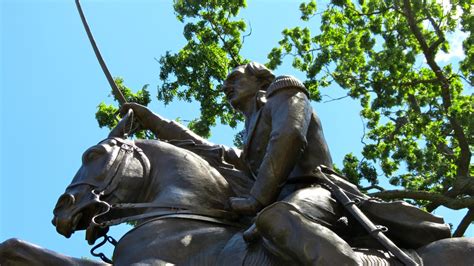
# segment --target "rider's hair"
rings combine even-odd
[[[245,67],[246,72],[248,71],[251,75],[255,76],[261,84],[261,88],[262,90],[266,90],[270,84],[274,81],[275,77],[275,76],[270,69],[269,69],[264,65],[256,62],[252,62],[245,65]]]

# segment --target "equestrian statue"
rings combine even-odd
[[[385,202],[367,197],[342,176],[332,170],[330,153],[324,138],[320,121],[310,106],[306,90],[296,78],[289,76],[274,77],[272,72],[260,64],[253,62],[236,68],[228,75],[223,87],[230,104],[246,118],[243,150],[213,144],[176,122],[168,120],[137,104],[125,102],[123,109],[124,117],[105,140],[85,151],[82,157],[83,164],[55,205],[53,223],[59,233],[67,237],[78,230],[86,230],[86,238],[90,245],[102,238],[116,244],[112,260],[102,256],[104,263],[68,257],[17,239],[11,239],[0,244],[0,265],[99,265],[109,263],[116,265],[368,265],[375,264],[385,265],[472,265],[474,261],[474,238],[451,238],[449,226],[441,219],[404,202]],[[126,135],[134,122],[160,136],[155,140],[129,139]],[[124,222],[133,222],[135,226],[118,241],[111,240],[107,233],[109,227]]]
[[[310,105],[309,94],[302,82],[290,75],[276,76],[264,65],[254,62],[234,67],[221,87],[230,105],[245,118],[242,150],[212,143],[177,122],[165,118],[138,104],[127,102],[114,82],[94,41],[78,0],[76,1],[80,16],[99,62],[115,94],[119,96],[123,118],[104,140],[86,150],[82,156],[82,165],[65,191],[59,198],[53,212],[53,224],[58,232],[68,238],[77,230],[85,230],[87,242],[91,245],[102,239],[90,252],[101,258],[103,262],[69,257],[18,239],[10,239],[0,244],[0,265],[275,265],[474,265],[474,238],[451,238],[450,227],[442,219],[402,201],[385,202],[366,195],[344,177],[333,170],[330,152],[324,136],[321,121]],[[117,241],[107,234],[109,227],[125,222],[133,223],[133,227]],[[131,129],[151,130],[158,139],[150,140],[129,138]],[[109,258],[96,251],[106,241],[115,245],[113,257]]]

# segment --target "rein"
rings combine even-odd
[[[93,217],[92,222],[97,225],[103,227],[121,224],[121,223],[135,221],[147,218],[185,218],[204,221],[236,227],[242,227],[242,225],[231,221],[238,218],[238,216],[232,212],[215,209],[199,209],[189,208],[189,206],[182,206],[174,205],[173,207],[152,203],[122,203],[109,205],[105,202],[109,206],[108,210]],[[104,215],[112,210],[129,209],[140,209],[142,208],[153,208],[158,210],[141,214],[114,219],[101,222],[96,222],[97,218]]]
[[[114,137],[115,138],[109,138],[98,143],[102,143],[109,140],[116,140],[119,149],[113,157],[111,165],[104,180],[101,185],[95,183],[90,181],[81,181],[70,184],[68,188],[84,184],[90,185],[95,188],[92,192],[96,197],[97,202],[107,208],[104,211],[92,217],[93,224],[102,228],[128,222],[149,218],[184,218],[204,221],[236,227],[241,227],[241,225],[230,221],[238,218],[237,214],[227,211],[215,209],[193,208],[183,205],[164,206],[160,204],[147,202],[148,203],[124,203],[110,204],[100,199],[100,196],[105,196],[110,194],[115,191],[121,180],[130,160],[132,159],[134,154],[137,153],[144,169],[143,178],[148,181],[151,167],[149,160],[142,150],[131,140]],[[146,208],[158,209],[157,210],[141,214],[122,217],[99,222],[96,220],[114,210],[133,209],[143,209]]]

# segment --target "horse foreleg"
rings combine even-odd
[[[17,266],[26,265],[65,265],[109,265],[85,259],[79,259],[63,255],[16,238],[12,238],[0,243],[0,265],[4,266],[13,265]]]

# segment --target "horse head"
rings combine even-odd
[[[71,183],[66,189],[65,193],[60,196],[54,210],[53,224],[59,233],[68,238],[77,230],[86,230],[86,239],[91,243],[108,231],[108,227],[99,226],[93,218],[110,210],[110,205],[119,202],[135,202],[140,193],[136,193],[146,184],[150,169],[150,164],[148,159],[141,149],[132,141],[125,138],[126,127],[131,123],[132,116],[130,111],[111,132],[106,139],[86,150],[82,157],[82,165],[74,177]]]
[[[139,221],[150,218],[169,215],[175,215],[208,216],[226,219],[233,215],[229,211],[228,198],[235,195],[226,179],[204,159],[192,151],[158,140],[140,140],[134,141],[126,139],[126,132],[129,132],[133,114],[131,110],[111,132],[108,138],[84,152],[82,160],[82,165],[63,195],[59,198],[54,211],[53,223],[60,234],[68,237],[77,230],[86,230],[86,238],[91,245],[97,238],[107,234],[108,226],[127,221]]]

